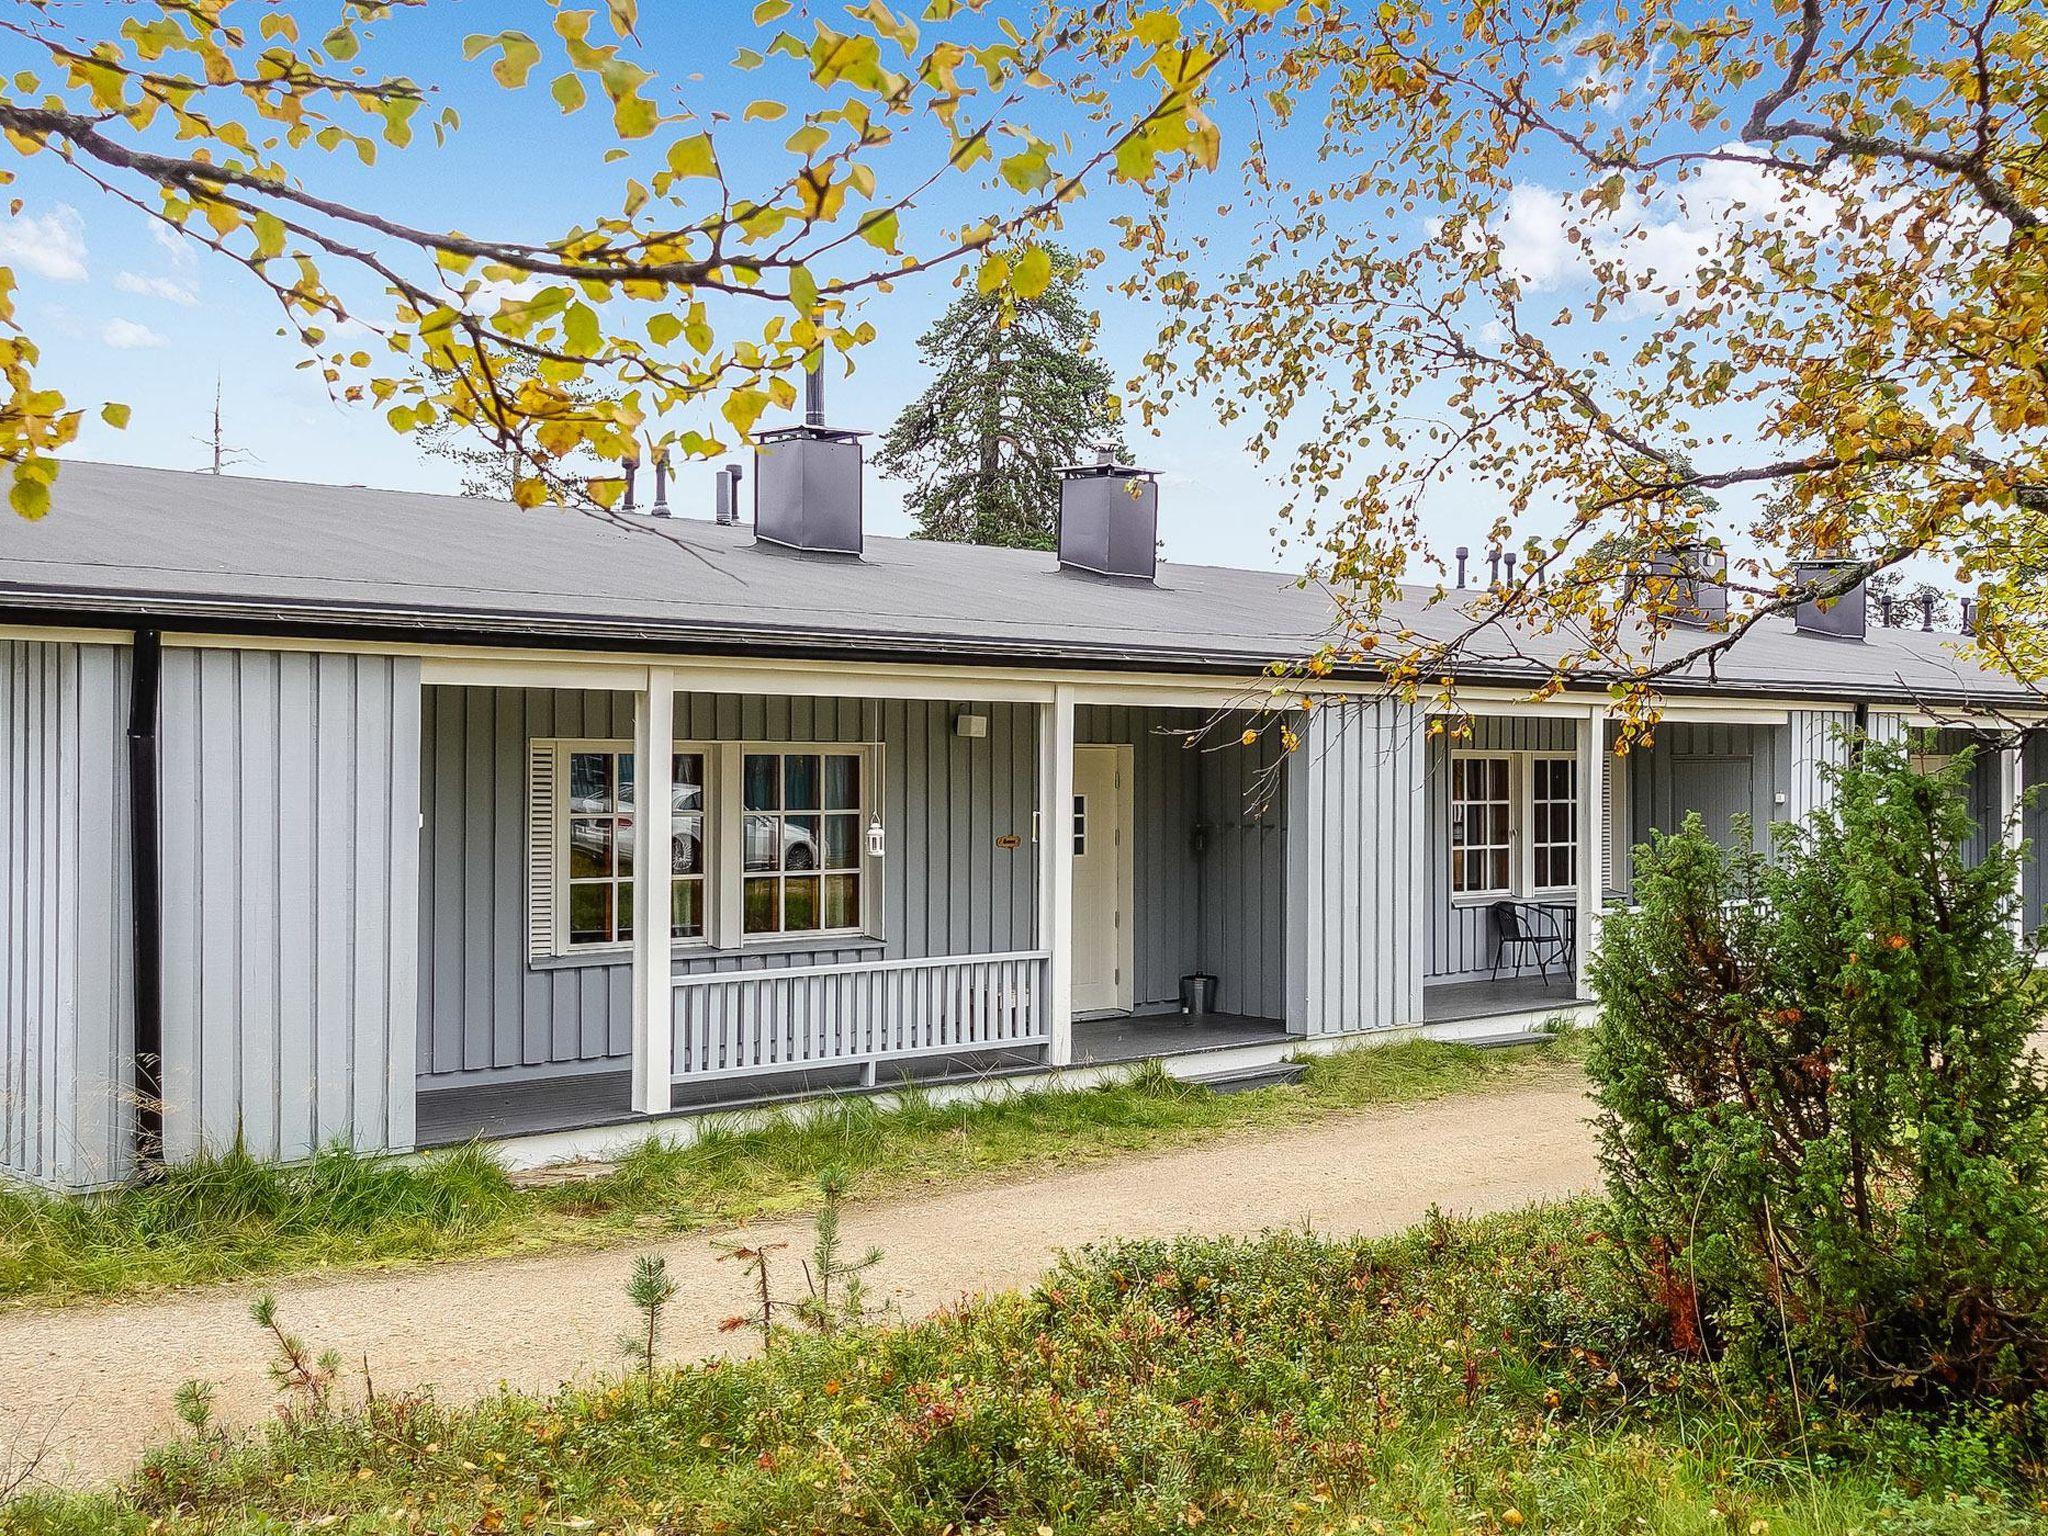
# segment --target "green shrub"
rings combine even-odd
[[[1610,917],[1591,979],[1602,1010],[1588,1062],[1597,1086],[1602,1150],[1623,1247],[1683,1350],[1735,1350],[1767,1370],[1779,1356],[1812,1387],[1828,1378],[1894,1398],[2017,1399],[2048,1383],[2048,1221],[2043,1164],[2048,1098],[2027,1038],[2035,1020],[2025,992],[2030,958],[2013,934],[2019,862],[1998,840],[1974,866],[1964,855],[1975,829],[1959,792],[1967,758],[1930,777],[1913,772],[1898,750],[1872,745],[1833,777],[1832,803],[1780,837],[1772,859],[1716,847],[1695,818],[1637,852],[1637,910]]]

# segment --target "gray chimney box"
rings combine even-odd
[[[1652,576],[1671,584],[1666,596],[1671,622],[1692,627],[1713,628],[1725,623],[1729,606],[1726,583],[1727,563],[1725,551],[1713,545],[1695,542],[1680,544],[1651,558],[1648,569]]]
[[[1822,601],[1811,598],[1799,604],[1794,615],[1795,628],[1801,632],[1828,637],[1861,640],[1867,635],[1867,595],[1865,583],[1860,582],[1838,597]],[[1841,559],[1810,559],[1793,562],[1794,581],[1801,587],[1830,584],[1844,570],[1859,565],[1858,561]]]
[[[755,478],[755,539],[797,550],[859,556],[863,549],[862,468],[861,432],[805,424],[761,433],[757,440]]]
[[[1156,578],[1158,491],[1155,471],[1117,464],[1106,452],[1095,463],[1062,467],[1057,559],[1062,567],[1115,577],[1151,581]]]

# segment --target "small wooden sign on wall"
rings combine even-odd
[[[1014,850],[1021,846],[1021,838],[1015,834],[1004,834],[995,839],[996,847],[1007,851]]]

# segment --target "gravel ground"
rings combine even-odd
[[[1028,1285],[1060,1250],[1114,1237],[1245,1233],[1304,1224],[1330,1234],[1381,1234],[1414,1223],[1433,1203],[1452,1213],[1482,1213],[1575,1194],[1594,1186],[1598,1173],[1579,1073],[1559,1064],[1508,1089],[1350,1115],[1287,1131],[1227,1135],[1192,1147],[993,1186],[904,1194],[849,1208],[843,1226],[851,1250],[879,1244],[885,1260],[870,1276],[875,1294],[913,1318],[976,1293]],[[445,1401],[488,1392],[502,1384],[537,1393],[583,1373],[615,1369],[618,1334],[628,1321],[623,1286],[635,1247],[289,1279],[274,1285],[285,1326],[350,1363],[350,1391],[359,1391],[365,1361],[379,1389],[431,1386]],[[171,1394],[187,1378],[215,1382],[224,1418],[247,1424],[273,1405],[261,1340],[246,1316],[258,1283],[247,1282],[139,1301],[0,1313],[0,1462],[41,1449],[43,1478],[69,1484],[126,1473],[146,1446],[172,1430]],[[720,1263],[706,1234],[655,1240],[679,1286],[666,1341],[672,1355],[689,1359],[746,1348],[746,1334],[719,1335],[715,1324],[744,1305],[736,1265]],[[771,1222],[744,1230],[749,1241],[791,1244],[781,1284],[798,1284],[793,1254],[809,1245],[808,1222]]]

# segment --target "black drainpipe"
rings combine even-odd
[[[131,879],[131,945],[135,990],[132,1088],[136,1106],[135,1160],[138,1173],[147,1178],[162,1168],[164,1122],[162,1067],[162,949],[159,816],[158,735],[162,637],[156,630],[136,630],[132,654],[130,715],[128,724]]]

